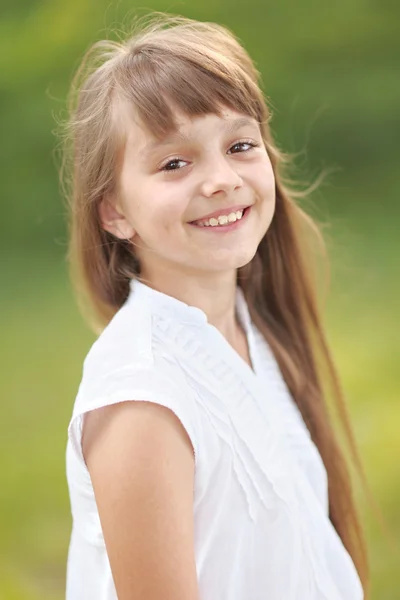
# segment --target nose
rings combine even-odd
[[[242,179],[236,171],[229,163],[229,159],[225,157],[213,157],[209,164],[205,166],[205,172],[206,174],[203,180],[201,188],[202,194],[207,197],[210,197],[219,192],[231,193],[236,189],[241,187],[243,183]]]

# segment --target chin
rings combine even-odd
[[[220,271],[235,270],[245,266],[251,262],[255,255],[257,250],[257,246],[255,246],[250,249],[239,252],[230,252],[229,257],[213,258],[212,272]],[[207,266],[208,270],[210,269],[209,263]]]

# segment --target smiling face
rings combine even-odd
[[[221,116],[209,114],[191,118],[177,113],[178,131],[160,141],[129,118],[125,147],[120,162],[118,179],[119,189],[118,198],[101,202],[100,213],[103,227],[121,239],[130,239],[135,247],[135,254],[141,262],[141,276],[162,285],[163,278],[201,277],[212,278],[236,274],[236,270],[251,261],[273,218],[275,203],[275,183],[273,171],[257,122],[245,115],[224,107]],[[192,222],[204,219],[212,213],[226,216],[244,207],[248,207],[242,219],[227,226],[197,226]]]

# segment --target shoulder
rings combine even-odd
[[[178,417],[188,434],[196,454],[198,439],[198,424],[197,407],[193,391],[186,378],[184,372],[174,357],[169,343],[167,352],[163,344],[163,335],[154,325],[154,320],[150,309],[142,304],[131,305],[128,301],[116,314],[91,347],[84,361],[82,376],[68,429],[70,440],[82,460],[81,443],[83,416],[90,411],[121,402],[138,400],[156,403],[170,409]]]
[[[159,320],[155,318],[150,308],[142,303],[133,303],[128,300],[118,311],[90,348],[84,360],[82,374],[77,401],[83,396],[87,398],[93,394],[98,395],[100,391],[104,394],[110,394],[113,389],[113,382],[125,380],[135,375],[137,382],[142,381],[146,374],[151,375],[157,374],[157,379],[171,378],[174,382],[179,375],[179,370],[174,359],[174,349],[171,345],[171,338],[167,336],[158,325]],[[158,381],[153,380],[155,386]]]
[[[128,300],[118,311],[107,325],[89,350],[84,361],[83,367],[82,382],[89,382],[100,374],[109,373],[119,369],[137,364],[149,364],[153,360],[152,349],[152,316],[150,310],[144,306],[133,307]]]

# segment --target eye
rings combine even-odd
[[[232,149],[239,148],[239,150],[233,152],[234,154],[238,153],[249,152],[254,148],[259,146],[259,144],[255,142],[248,140],[244,140],[235,143],[229,150],[228,152],[231,153]],[[183,169],[179,166],[179,162],[185,164],[186,161],[178,158],[173,158],[160,168],[160,171],[165,171],[163,172],[169,173],[177,171]],[[244,147],[247,146],[247,148],[241,149],[240,148]]]
[[[242,152],[247,152],[256,147],[260,145],[259,144],[251,141],[245,140],[243,141],[237,142],[230,148],[229,152],[233,149],[239,147],[247,146],[250,148],[243,150],[239,150],[240,154]],[[238,153],[236,152],[235,152],[233,153]]]
[[[161,171],[164,171],[169,172],[179,170],[179,166],[177,169],[176,166],[179,163],[184,163],[186,162],[182,160],[177,158],[173,158],[167,163],[163,166],[161,167]]]

